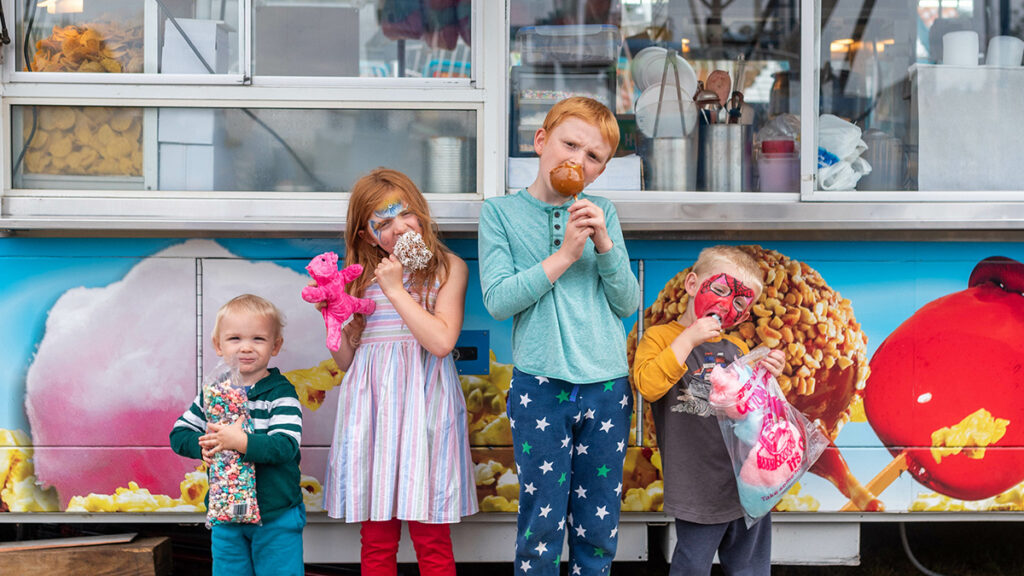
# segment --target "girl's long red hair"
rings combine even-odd
[[[436,225],[431,218],[428,205],[424,196],[408,176],[398,171],[382,167],[375,169],[358,180],[353,187],[348,206],[345,235],[345,265],[360,264],[364,272],[347,287],[347,293],[361,298],[373,279],[376,265],[389,254],[378,246],[371,244],[365,236],[369,233],[367,224],[375,209],[396,196],[400,198],[408,210],[419,219],[424,243],[433,255],[425,268],[412,273],[410,291],[419,291],[423,297],[435,282],[443,283],[447,278],[449,271],[448,255],[451,251],[440,241]],[[352,321],[349,335],[353,345],[357,345],[365,323],[365,316],[358,315]]]

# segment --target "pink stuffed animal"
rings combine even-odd
[[[370,299],[352,297],[345,292],[345,285],[357,278],[363,271],[362,266],[356,263],[338,271],[338,255],[333,252],[326,252],[312,259],[306,269],[318,285],[305,287],[300,294],[304,300],[311,303],[327,302],[321,311],[326,324],[327,334],[326,341],[328,348],[335,351],[339,349],[343,329],[351,320],[353,313],[359,313],[367,315],[374,313],[376,303]]]

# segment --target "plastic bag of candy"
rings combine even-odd
[[[821,430],[788,402],[775,379],[767,369],[758,362],[770,352],[769,348],[759,347],[724,368],[716,365],[710,376],[712,388],[708,401],[715,410],[732,463],[740,499],[748,527],[767,514],[822,453],[829,442]]]
[[[242,461],[242,455],[235,450],[222,450],[214,455],[208,470],[208,494],[207,527],[226,523],[259,524],[260,518],[255,479],[255,469],[252,463]],[[247,392],[237,368],[222,361],[203,380],[203,403],[208,423],[230,424],[244,417],[243,430],[252,433],[252,425],[249,418]]]

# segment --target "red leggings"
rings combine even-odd
[[[395,576],[397,572],[397,556],[401,531],[401,520],[393,519],[388,521],[376,522],[366,521],[361,524],[361,575],[366,576]],[[408,521],[410,535],[415,549],[421,576],[455,576],[456,570],[448,524],[428,524]]]

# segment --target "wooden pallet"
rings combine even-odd
[[[0,544],[0,573],[24,576],[50,576],[56,574],[67,576],[166,576],[172,573],[172,547],[169,537],[154,537],[132,540],[134,534],[122,535],[23,541]]]

